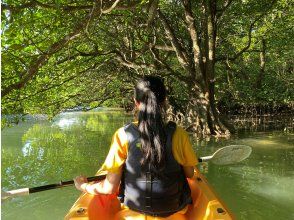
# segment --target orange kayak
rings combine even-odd
[[[193,179],[188,179],[191,190],[193,203],[183,210],[165,218],[149,216],[144,214],[132,211],[120,204],[119,200],[116,197],[116,195],[98,195],[82,194],[74,204],[65,217],[65,220],[118,220],[122,219],[145,220],[161,220],[165,219],[172,220],[230,220],[235,219],[223,202],[218,198],[216,194],[208,183],[205,177],[200,173],[198,169],[195,169]]]

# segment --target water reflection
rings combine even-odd
[[[10,128],[6,129],[2,132],[2,149],[2,176],[1,181],[3,190],[13,189],[43,185],[70,179],[82,173],[86,175],[94,175],[104,159],[108,151],[112,135],[116,129],[131,120],[130,117],[119,112],[115,113],[91,112],[93,113],[68,113],[57,116],[52,123],[48,122],[25,122]],[[3,203],[2,210],[2,219],[62,219],[65,214],[76,198],[79,193],[70,186],[71,190],[56,190],[34,194],[26,197],[19,197]],[[48,210],[56,210],[56,212],[48,212]]]
[[[25,156],[29,156],[31,151],[32,151],[32,147],[30,142],[29,142],[25,143],[25,144],[22,149],[23,155],[23,156],[27,157]]]
[[[80,124],[76,118],[66,119],[65,117],[64,119],[60,119],[60,120],[55,122],[54,124],[53,122],[53,126],[56,125],[60,128],[63,129],[69,129],[75,124]]]
[[[278,149],[289,149],[294,148],[294,144],[280,142],[282,141],[278,139],[274,140],[271,140],[273,139],[265,137],[263,138],[251,138],[243,139],[242,142],[253,146],[257,148]]]

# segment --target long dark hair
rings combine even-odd
[[[154,76],[146,76],[139,80],[135,88],[135,97],[136,101],[140,103],[139,107],[138,118],[138,128],[140,133],[141,141],[141,148],[143,155],[141,163],[143,166],[148,168],[152,173],[159,174],[165,166],[165,150],[166,138],[165,127],[161,111],[162,106],[166,98],[166,89],[163,81],[161,78]]]

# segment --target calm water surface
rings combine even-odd
[[[2,130],[2,140],[1,173],[2,190],[8,190],[27,187],[31,187],[58,182],[62,180],[69,180],[82,173],[88,176],[94,175],[103,162],[108,151],[112,136],[116,129],[128,122],[132,121],[132,117],[119,112],[109,111],[81,113],[77,112],[60,114],[51,122],[43,120],[34,120],[22,123],[16,126]],[[237,164],[224,166],[218,166],[208,163],[203,164],[199,166],[217,192],[238,219],[251,220],[294,219],[294,134],[279,132],[258,132],[260,133],[242,134],[228,139],[193,141],[193,145],[198,156],[210,155],[219,148],[231,144],[244,144],[252,146],[253,151],[249,159]],[[43,220],[62,219],[80,194],[73,186],[64,188],[46,191],[12,199],[6,200],[2,204],[1,216],[3,220]]]

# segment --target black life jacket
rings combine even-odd
[[[191,203],[191,192],[182,167],[174,158],[172,152],[172,137],[177,125],[173,122],[169,122],[166,127],[167,140],[165,148],[166,156],[166,164],[161,176],[160,177],[156,177],[146,169],[142,168],[141,162],[142,156],[140,138],[138,127],[131,123],[125,126],[124,129],[126,133],[128,142],[128,155],[125,163],[120,190],[119,198],[126,206],[135,211],[154,216],[166,217],[184,208],[186,205]]]

